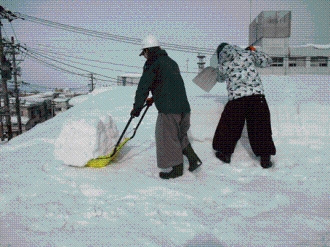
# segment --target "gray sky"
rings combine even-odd
[[[79,0],[74,1],[66,0],[2,0],[1,5],[13,12],[17,12],[48,20],[70,25],[123,36],[142,39],[146,35],[151,33],[157,36],[161,42],[198,47],[202,48],[215,49],[220,42],[227,42],[242,45],[248,45],[248,30],[250,18],[254,19],[261,11],[272,10],[292,10],[291,45],[303,45],[308,43],[323,44],[329,44],[330,8],[330,0],[227,0],[201,1],[193,0],[189,1],[175,0],[141,0],[137,1],[123,0]],[[138,57],[140,45],[133,45],[69,32],[33,23],[27,20],[14,20],[10,25],[6,20],[2,20],[4,37],[13,36],[13,28],[15,31],[15,35],[21,44],[48,52],[65,53],[71,56],[82,57],[86,59],[106,61],[122,65],[123,66],[89,62],[84,60],[76,60],[83,64],[88,63],[100,67],[109,67],[109,70],[75,64],[75,66],[88,70],[92,70],[114,78],[125,72],[140,72],[145,59]],[[66,75],[62,72],[56,72],[34,61],[30,58],[26,58],[22,64],[23,72],[22,79],[29,82],[42,83],[53,85],[69,80],[74,83],[88,84],[88,78]],[[170,56],[177,60],[182,71],[197,71],[197,53],[180,52],[168,50]],[[206,56],[207,63],[210,57]]]

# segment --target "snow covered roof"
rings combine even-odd
[[[56,98],[52,100],[55,102],[59,102],[57,103],[63,102],[67,102],[71,99],[69,98]]]
[[[125,74],[119,76],[121,77],[131,77],[138,78],[142,76],[141,74],[133,73],[129,73]]]
[[[330,117],[329,76],[263,76],[263,83],[267,92],[267,99],[272,118],[272,131],[278,154],[272,157],[275,167],[268,170],[262,169],[249,144],[248,135],[245,127],[237,145],[230,164],[223,163],[215,157],[211,142],[221,113],[227,101],[227,92],[225,83],[219,83],[207,94],[191,81],[193,74],[183,74],[192,110],[189,137],[196,152],[204,162],[199,171],[188,172],[188,161],[184,159],[185,167],[183,176],[169,181],[161,181],[158,175],[154,130],[158,112],[155,106],[150,107],[135,137],[124,146],[115,162],[103,169],[80,168],[91,158],[110,152],[127,123],[136,89],[132,87],[113,87],[109,90],[98,90],[80,98],[80,105],[58,115],[1,145],[1,163],[0,167],[1,187],[0,203],[1,207],[0,228],[2,245],[19,246],[156,246],[243,246],[266,246],[291,246],[297,243],[313,246],[329,243],[329,223],[328,210],[330,202],[329,182]],[[138,119],[127,130],[129,137]]]
[[[330,44],[325,45],[313,44],[305,44],[307,45],[292,46],[290,47],[295,48],[302,48],[311,47],[317,49],[330,49]]]
[[[36,102],[45,102],[43,101],[47,100],[47,98],[43,98],[42,95],[32,95],[34,96],[22,97],[20,99],[21,101]]]
[[[22,116],[21,117],[21,123],[23,124],[27,124],[30,120],[28,117]],[[17,124],[18,123],[17,116],[11,116],[11,121],[13,124]]]
[[[321,56],[330,57],[330,44],[326,45],[306,44],[308,45],[294,46],[290,46],[290,51],[292,56]]]
[[[42,98],[43,97],[51,97],[55,95],[57,93],[53,92],[47,92],[40,94]]]

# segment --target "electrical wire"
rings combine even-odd
[[[72,68],[86,72],[89,74],[93,74],[96,75],[113,80],[116,80],[116,78],[111,77],[104,75],[88,70],[83,69],[58,60],[50,57],[46,55],[43,55],[39,53],[34,52],[30,50],[25,47],[22,47],[23,49],[27,51],[27,53],[26,51],[27,56],[31,57],[35,59],[39,59],[40,61],[45,62],[42,58],[41,60],[40,57],[51,60],[52,62],[56,62],[63,65],[68,66]],[[73,72],[62,68],[64,71],[73,73],[77,75],[84,75],[86,78],[86,75]],[[54,65],[48,62],[47,62],[48,65]],[[61,67],[55,66],[56,68],[60,68]]]
[[[38,60],[37,61],[47,65],[59,71],[63,71],[71,74],[80,76],[90,78],[85,74],[80,74],[63,68],[48,62],[37,57],[29,53],[27,53],[27,56],[34,59],[34,60]]]
[[[119,42],[129,43],[137,45],[140,45],[141,39],[134,38],[106,33],[72,26],[50,21],[19,13],[17,13],[22,19],[26,19],[36,23],[62,29],[68,31],[78,33],[95,37],[108,39]],[[56,58],[50,56],[44,52],[29,48],[28,52],[21,52],[22,55],[27,56],[38,61],[39,62],[43,63],[52,68],[64,72],[89,78],[84,74],[71,71],[60,66],[55,65],[53,62],[55,62],[68,67],[102,77],[109,79],[94,78],[97,80],[104,81],[109,81],[113,82],[116,81],[116,78],[109,77],[104,75],[80,68],[71,64],[63,62],[64,59],[62,57],[60,61]],[[175,44],[165,43],[161,43],[161,45],[169,48],[169,49],[195,53],[201,51],[208,51],[203,48],[201,48],[190,46],[180,46]],[[97,60],[86,59],[82,57],[72,56],[68,56],[76,59],[81,59],[90,61],[128,67],[141,69],[140,66],[133,66],[108,62],[104,62]],[[105,69],[115,71],[126,72],[128,71],[121,70],[111,69],[70,60],[66,59],[68,62],[101,69]],[[18,40],[17,36],[14,29],[12,25],[11,26],[14,34],[17,40]],[[54,52],[49,52],[57,55],[59,53]],[[47,60],[52,60],[52,63],[45,61]],[[194,72],[183,72],[181,73],[196,73]],[[65,57],[68,57],[67,53]],[[213,54],[213,50],[211,53]]]
[[[47,50],[47,54],[48,53],[54,54],[61,57],[59,59],[67,60],[66,61],[79,64],[101,69],[106,69],[106,70],[123,72],[127,73],[127,71],[123,70],[115,69],[111,69],[107,67],[103,67],[95,65],[92,65],[75,61],[73,61],[69,59],[66,58],[69,57],[77,59],[81,59],[87,61],[95,62],[99,63],[115,65],[117,66],[135,68],[141,70],[141,66],[137,66],[122,64],[115,63],[111,62],[96,60],[91,59],[87,59],[83,57],[77,56],[71,56],[66,53],[53,52],[52,50]],[[39,53],[46,54],[45,50],[34,48],[30,48],[28,49]],[[181,73],[190,74],[196,74],[196,72],[181,71]],[[132,72],[135,73],[140,73],[138,72]],[[63,57],[64,55],[64,59]]]
[[[86,78],[90,78],[90,76],[89,75],[77,73],[63,68],[48,62],[33,55],[29,53],[27,53],[27,56],[35,60],[40,63],[44,64],[49,67],[55,70],[68,73],[73,75],[80,76]],[[116,81],[113,77],[112,79],[114,80],[107,80],[99,78],[94,77],[95,80],[105,81],[106,82],[110,82],[113,84],[117,83],[117,79]],[[101,75],[99,76],[103,76],[105,77],[107,76]],[[111,78],[110,76],[109,78]],[[86,86],[88,86],[87,84]]]
[[[63,24],[55,22],[50,21],[43,19],[27,15],[19,13],[14,13],[18,16],[22,19],[27,19],[42,24],[51,25],[49,26],[60,28],[68,31],[72,31],[88,35],[92,34],[96,34],[97,36],[102,38],[102,36],[108,38],[110,37],[110,39],[121,42],[126,42],[136,44],[140,44],[142,39],[132,38],[124,36],[115,35],[107,33],[95,31]],[[174,49],[177,50],[184,50],[188,51],[190,49],[194,49],[193,53],[196,53],[196,50],[201,50],[205,48],[199,48],[191,46],[181,46],[174,44],[167,43],[163,43],[164,45]],[[133,66],[108,62],[107,63],[114,65],[116,65],[140,69],[140,67],[138,66]],[[93,65],[88,65],[89,66],[104,69],[109,69]],[[111,69],[115,71],[125,72],[127,71],[121,70],[117,70]],[[89,61],[99,62],[101,62],[97,60],[91,60]],[[87,65],[85,64],[78,62],[74,62],[83,65]],[[184,73],[195,73],[193,72],[181,72]],[[14,29],[13,32],[15,32]]]
[[[69,53],[54,52],[54,51],[50,49],[46,51],[43,49],[34,48],[30,48],[30,49],[34,49],[40,52],[46,53],[45,52],[61,56],[69,57],[77,59],[81,59],[87,61],[100,63],[105,64],[109,64],[124,67],[135,68],[141,70],[142,68],[141,66],[137,66],[124,64],[115,63],[107,61],[103,61],[92,59],[88,59],[84,57],[78,56],[72,56],[67,54]],[[181,73],[196,74],[196,72],[181,71]],[[42,44],[38,44],[38,45],[43,46]],[[49,46],[53,48],[55,47],[53,46]],[[193,68],[196,70],[197,72],[197,68]],[[102,69],[103,67],[98,67],[100,68]],[[127,71],[123,71],[121,72],[125,72]],[[93,66],[96,67],[97,67],[99,66]],[[91,66],[93,67],[92,65],[89,66]],[[109,68],[104,68],[107,69]],[[116,70],[119,71],[121,70]],[[62,47],[61,49],[63,49]],[[69,59],[68,61],[70,61]],[[138,71],[137,73],[139,73]]]
[[[47,65],[47,66],[52,68],[58,71],[64,72],[75,75],[87,78],[90,78],[90,76],[86,74],[77,73],[63,68],[48,62],[33,55],[29,53],[27,53],[27,56],[33,59],[38,61],[39,62]],[[96,73],[88,71],[89,74],[97,75],[103,77],[108,78],[110,79],[106,80],[105,79],[102,81],[107,81],[115,83],[116,81],[117,83],[117,79],[115,78],[110,77]],[[103,79],[99,78],[94,77],[94,79],[102,80]]]
[[[138,38],[134,38],[125,36],[117,35],[105,32],[103,32],[77,27],[70,25],[64,24],[35,17],[17,12],[14,13],[23,18],[26,20],[36,23],[56,28],[85,35],[105,39],[109,39],[113,41],[133,44],[136,45],[140,45],[142,40]],[[181,45],[170,43],[160,42],[160,45],[171,50],[175,50],[190,53],[201,53],[214,55],[214,50],[212,49],[202,48],[193,46]]]
[[[78,56],[73,56],[69,55],[66,53],[55,52],[51,50],[47,50],[46,52],[57,55],[79,59],[87,61],[100,63],[105,64],[109,64],[118,66],[122,66],[126,67],[135,68],[141,69],[141,66],[137,66],[124,64],[120,64],[107,61],[104,61],[92,59],[88,59],[84,57]],[[41,49],[33,48],[29,48],[35,50],[36,50],[40,52],[45,52],[45,50]]]
[[[108,62],[101,61],[97,60],[87,59],[83,57],[80,57],[67,55],[63,53],[62,54],[50,51],[47,52],[53,54],[58,55],[54,57],[49,57],[50,59],[57,58],[64,60],[69,62],[78,64],[92,67],[102,69],[113,71],[126,72],[128,72],[127,71],[115,69],[112,69],[108,67],[102,67],[100,66],[83,63],[77,61],[73,61],[69,59],[66,58],[68,57],[84,60],[92,62],[95,62],[108,64],[121,66],[128,67],[136,68],[141,69],[141,67],[137,66],[133,66],[121,64],[119,64]],[[29,51],[40,54],[46,55],[48,54],[44,52],[46,51],[36,49],[34,48],[29,48],[28,47]]]

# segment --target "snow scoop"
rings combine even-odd
[[[210,66],[205,68],[193,79],[193,82],[197,85],[202,89],[207,92],[208,92],[213,88],[217,81],[217,69],[213,67]]]
[[[143,119],[150,105],[145,104],[142,109],[147,106],[147,107],[144,111],[138,123],[134,129],[134,131],[131,137],[127,137],[121,142],[122,139],[125,133],[134,117],[135,116],[131,116],[122,133],[119,139],[114,148],[108,155],[100,156],[96,158],[89,160],[85,166],[86,167],[101,168],[106,166],[110,164],[111,161],[115,160],[119,152],[123,147],[126,143],[128,141],[134,138],[135,135],[137,130]]]

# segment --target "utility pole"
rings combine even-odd
[[[17,119],[18,126],[18,130],[19,134],[22,134],[22,129],[21,116],[20,107],[19,92],[17,82],[17,75],[16,56],[16,52],[14,42],[14,37],[11,37],[12,45],[12,58],[13,62],[12,64],[13,66],[14,82],[15,87],[14,90],[16,100],[15,104]]]
[[[91,87],[90,91],[91,93],[94,89],[94,80],[93,73],[91,73],[91,85],[90,83]]]
[[[0,6],[0,65],[2,85],[2,92],[4,100],[4,106],[2,112],[0,108],[0,119],[2,123],[2,116],[5,116],[7,128],[7,137],[9,141],[13,136],[12,131],[11,119],[10,110],[8,93],[7,84],[7,80],[12,78],[11,77],[11,65],[9,61],[7,61],[4,52],[4,45],[3,43],[1,30],[2,26],[1,19],[6,19],[10,22],[17,18],[24,19],[5,9],[3,6]],[[17,76],[17,69],[15,69],[16,76]],[[2,133],[2,137],[3,135],[3,129],[2,127]],[[16,77],[16,82],[17,82],[17,78]]]
[[[1,141],[4,141],[4,134],[3,121],[1,107],[2,103],[1,105],[1,101],[3,94],[2,90],[0,90],[0,127]]]
[[[0,58],[1,64],[2,86],[2,91],[4,99],[3,115],[5,116],[7,129],[7,137],[9,141],[12,137],[12,129],[10,111],[9,104],[9,100],[7,86],[7,78],[3,75],[11,69],[7,67],[8,64],[5,57],[4,52],[4,48],[3,43],[1,30],[2,26],[1,19],[1,15],[0,17]]]

